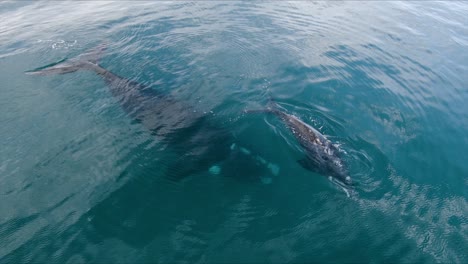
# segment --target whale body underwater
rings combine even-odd
[[[213,170],[213,164],[218,164],[232,156],[233,147],[235,146],[233,137],[229,131],[216,125],[204,114],[194,109],[188,104],[176,99],[169,94],[159,92],[151,88],[119,76],[105,69],[98,64],[98,60],[106,46],[99,46],[77,57],[24,73],[31,75],[65,74],[81,70],[88,70],[93,71],[103,78],[113,96],[117,98],[122,108],[130,117],[143,125],[153,135],[176,150],[179,150],[177,159],[172,163],[168,169],[171,179],[181,179],[203,170]],[[298,118],[279,109],[277,104],[272,102],[267,109],[247,111],[244,112],[260,112],[273,114],[280,118],[293,134],[304,150],[306,156],[298,161],[302,167],[313,172],[336,179],[344,185],[351,185],[351,179],[339,154],[338,150],[328,139],[315,129]],[[253,160],[267,165],[263,158],[257,156]],[[241,147],[244,153],[251,152]],[[216,167],[213,171],[219,171]],[[272,170],[274,175],[277,171]]]
[[[99,46],[74,58],[27,72],[28,75],[41,75],[64,74],[82,70],[92,71],[102,77],[111,93],[115,97],[122,108],[133,120],[141,124],[160,143],[168,147],[175,154],[171,161],[164,161],[165,176],[171,180],[178,181],[196,173],[209,170],[232,155],[231,145],[234,140],[231,134],[224,128],[216,125],[208,116],[182,100],[178,100],[168,93],[161,92],[139,83],[120,76],[98,65],[98,61],[106,47]],[[215,167],[214,172],[220,169]]]

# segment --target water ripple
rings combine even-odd
[[[352,2],[172,2],[162,3],[138,2],[131,5],[125,2],[20,2],[0,2],[0,66],[2,70],[0,144],[0,190],[2,215],[0,219],[1,260],[5,262],[230,262],[417,262],[466,262],[467,256],[460,251],[467,242],[466,164],[463,154],[467,145],[468,110],[466,106],[467,37],[466,15],[468,8],[465,2],[368,2],[356,5]],[[99,76],[85,71],[60,76],[34,77],[23,75],[25,71],[75,56],[104,42],[108,49],[99,64],[116,74],[184,103],[188,107],[176,107],[166,121],[185,122],[182,114],[189,110],[201,120],[211,120],[200,126],[229,132],[231,142],[220,142],[219,147],[235,143],[260,158],[255,164],[247,165],[248,156],[236,156],[218,164],[206,164],[202,154],[205,144],[213,140],[213,134],[194,133],[183,142],[203,142],[188,148],[154,136],[147,127],[131,119]],[[268,103],[272,97],[282,109],[316,128],[338,146],[356,185],[356,195],[348,199],[324,178],[303,169],[296,161],[302,157],[301,146],[279,120],[271,115],[243,115],[244,109],[263,109]],[[260,161],[280,168],[278,175],[273,175]],[[258,176],[271,178],[271,184],[262,184]],[[218,166],[220,174],[209,173],[209,166]],[[170,179],[188,173],[192,175],[181,180]],[[228,165],[233,159],[241,163]]]

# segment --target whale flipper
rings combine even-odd
[[[313,171],[316,169],[307,158],[303,158],[296,161],[305,169]]]

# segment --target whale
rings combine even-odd
[[[235,148],[235,139],[228,129],[219,126],[209,115],[197,110],[189,104],[175,98],[169,93],[165,93],[118,75],[100,66],[98,62],[106,48],[105,43],[76,57],[54,63],[25,73],[29,75],[46,75],[71,73],[80,70],[86,70],[96,73],[104,80],[111,93],[115,97],[122,108],[133,120],[141,124],[162,144],[177,154],[166,164],[167,177],[173,180],[179,180],[202,171],[207,171],[213,174],[219,174],[221,169],[220,164],[224,161],[233,159],[233,152],[250,154],[251,150],[247,152],[241,147]],[[257,155],[250,155],[255,163],[262,161],[265,166],[273,166]]]
[[[246,110],[245,113],[266,113],[275,115],[281,120],[293,135],[301,147],[304,153],[304,157],[298,160],[298,163],[305,169],[321,175],[326,176],[335,183],[344,189],[348,196],[350,195],[347,189],[353,185],[353,182],[350,176],[346,165],[344,161],[341,157],[341,151],[328,139],[316,129],[293,114],[289,114],[282,110],[278,104],[271,98],[267,108],[258,110]]]

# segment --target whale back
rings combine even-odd
[[[273,111],[285,124],[289,129],[305,151],[305,157],[298,161],[304,168],[326,176],[330,176],[339,179],[341,182],[346,183],[350,182],[350,178],[348,175],[345,165],[340,156],[338,148],[334,146],[332,142],[314,128],[294,115],[288,114],[275,108]]]

